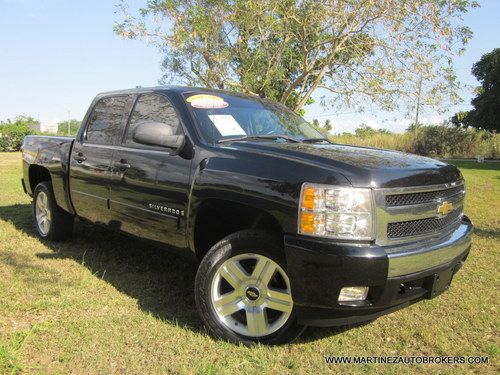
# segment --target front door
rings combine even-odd
[[[87,119],[82,137],[76,139],[72,150],[70,164],[70,187],[72,202],[77,214],[82,217],[91,221],[108,224],[110,218],[108,206],[109,192],[109,181],[111,173],[111,164],[116,144],[120,142],[124,127],[127,96],[102,97],[95,104],[90,115]]]
[[[162,123],[173,128],[173,134],[183,134],[183,129],[173,106],[165,96],[153,93],[146,93],[139,96],[135,104],[121,145],[117,149],[113,159],[110,195],[110,208],[116,227],[128,233],[162,243],[167,243],[179,248],[186,248],[186,242],[185,227],[188,201],[191,159],[181,155],[170,155],[167,148],[151,146],[136,143],[133,138],[134,129],[141,123],[154,121]]]

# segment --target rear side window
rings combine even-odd
[[[172,128],[172,134],[182,134],[182,130],[180,122],[172,105],[166,97],[155,94],[144,94],[139,97],[132,112],[125,140],[125,144],[136,144],[133,140],[133,133],[136,127],[142,123],[149,122],[159,122],[164,124],[164,125]]]
[[[99,100],[95,106],[86,133],[86,141],[97,144],[112,145],[121,137],[122,131],[122,123],[127,96],[121,96],[119,97],[109,97]]]

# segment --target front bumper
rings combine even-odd
[[[284,240],[288,274],[290,278],[299,323],[306,325],[325,326],[352,324],[372,319],[407,306],[424,298],[433,298],[447,289],[454,275],[462,265],[468,255],[471,245],[472,223],[465,215],[460,225],[455,231],[436,239],[408,244],[383,247],[371,244],[343,243],[309,237],[286,235]],[[338,297],[341,289],[348,286],[370,286],[367,300],[352,302],[338,302]]]

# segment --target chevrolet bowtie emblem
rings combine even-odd
[[[443,203],[438,206],[437,210],[438,214],[445,216],[450,212],[453,210],[453,204],[449,202],[445,201]]]

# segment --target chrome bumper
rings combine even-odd
[[[471,236],[473,229],[472,223],[465,216],[464,219],[458,228],[450,234],[436,241],[428,242],[420,242],[411,245],[400,247],[394,252],[388,252],[389,265],[388,272],[388,277],[393,277],[400,276],[422,271],[433,268],[451,261],[468,251],[471,245]]]

